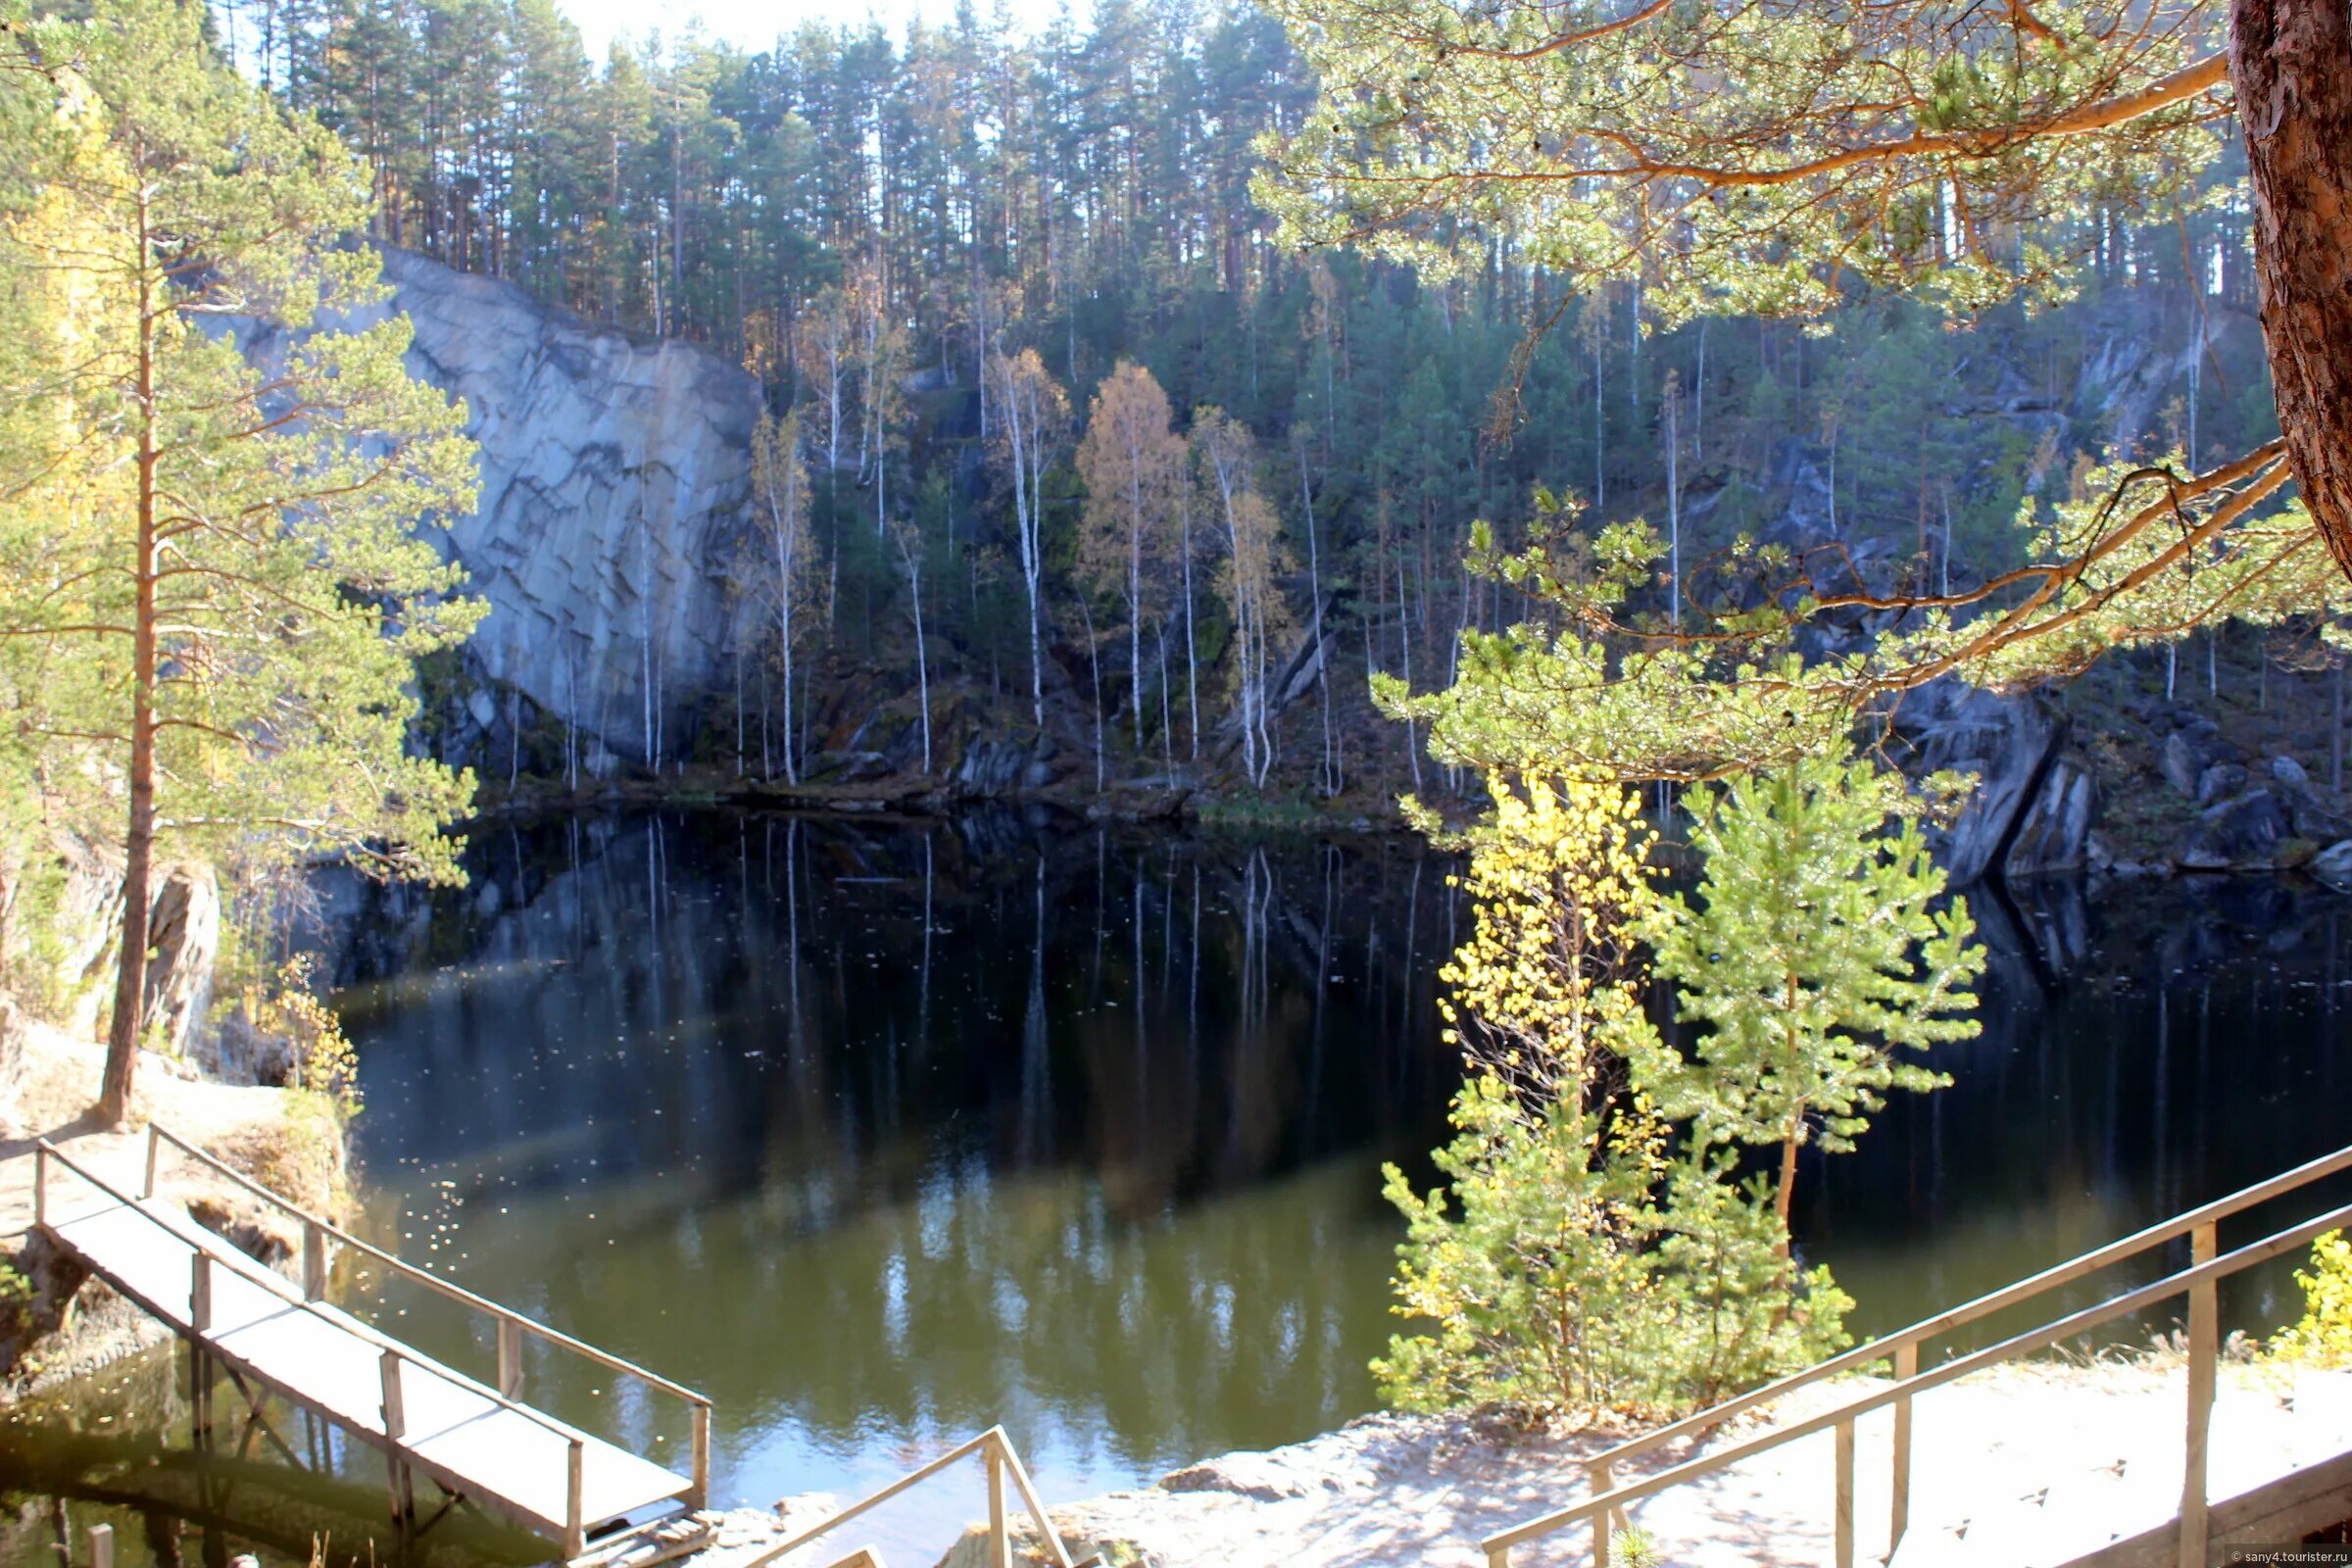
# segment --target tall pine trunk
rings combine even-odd
[[[138,202],[139,249],[137,384],[136,531],[134,574],[133,675],[122,925],[117,982],[98,1114],[102,1125],[122,1124],[130,1110],[141,1027],[150,935],[150,890],[155,823],[154,690],[158,672],[156,584],[157,559],[156,519],[158,444],[155,394],[155,357],[158,304],[154,290],[144,187]],[[143,164],[133,147],[133,168]]]
[[[2338,564],[2352,575],[2352,21],[2342,0],[2232,0],[2230,63],[2254,194],[2253,251],[2279,423],[2306,506]]]

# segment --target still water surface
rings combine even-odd
[[[367,1108],[357,1137],[369,1227],[405,1252],[561,1328],[717,1396],[715,1501],[760,1505],[810,1490],[856,1495],[975,1429],[1004,1420],[1051,1497],[1136,1484],[1200,1455],[1300,1439],[1372,1407],[1366,1364],[1395,1327],[1384,1287],[1398,1227],[1376,1196],[1384,1158],[1419,1167],[1457,1072],[1434,1026],[1435,971],[1469,917],[1441,859],[1405,838],[1250,841],[1111,830],[998,812],[913,825],[703,812],[494,825],[472,841],[468,891],[436,898],[349,890],[337,916],[339,1004],[361,1054]],[[1945,1053],[1952,1089],[1891,1106],[1859,1152],[1804,1168],[1799,1238],[1858,1300],[1858,1332],[1892,1327],[2344,1141],[2345,905],[2267,880],[2124,887],[2089,905],[2078,887],[1971,896],[1993,955],[1982,1040]],[[683,1463],[684,1415],[601,1372],[534,1359],[530,1396],[565,1418]],[[465,1366],[488,1366],[489,1335],[424,1298],[389,1300],[385,1325]],[[893,1560],[926,1561],[978,1500],[955,1492],[901,1510],[878,1532]],[[2225,1304],[2238,1325],[2267,1330],[2291,1307],[2283,1272],[2251,1282]]]

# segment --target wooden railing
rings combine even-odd
[[[743,1563],[738,1568],[762,1568],[976,1454],[985,1455],[989,1519],[987,1568],[1012,1568],[1007,1483],[1016,1491],[1044,1544],[1054,1568],[1099,1568],[1100,1556],[1074,1563],[1060,1540],[1015,1447],[1002,1427],[992,1427],[843,1510],[829,1516]]]
[[[2219,1279],[2283,1254],[2352,1220],[2349,1204],[2225,1255],[2217,1255],[2219,1221],[2352,1167],[2350,1146],[1835,1356],[1806,1369],[1609,1448],[1587,1461],[1590,1497],[1483,1539],[1489,1568],[1509,1568],[1512,1548],[1581,1523],[1592,1525],[1593,1568],[1609,1568],[1611,1532],[1623,1526],[1626,1505],[1823,1430],[1835,1432],[1833,1529],[1837,1568],[1853,1568],[1855,1418],[1891,1405],[1893,1414],[1889,1556],[1908,1529],[1914,1398],[1917,1395],[1991,1365],[2038,1350],[2184,1293],[2189,1299],[2186,1446],[2180,1520],[2181,1563],[2204,1563],[2207,1541],[2207,1443],[2219,1348],[2217,1287]],[[1922,1343],[2187,1236],[2191,1242],[2191,1267],[1922,1373],[1918,1367]],[[1730,1419],[1827,1378],[1891,1358],[1895,1378],[1877,1392],[1740,1445],[1683,1462],[1636,1483],[1618,1486],[1614,1475],[1629,1460],[1682,1439],[1697,1437]]]
[[[467,1290],[364,1241],[287,1200],[157,1123],[150,1123],[144,1197],[155,1196],[161,1149],[166,1144],[303,1223],[303,1291],[309,1299],[320,1299],[326,1287],[326,1250],[329,1241],[377,1262],[388,1270],[493,1320],[496,1348],[496,1392],[509,1402],[520,1395],[523,1377],[521,1346],[525,1335],[686,1402],[690,1412],[692,1471],[687,1506],[695,1510],[708,1506],[712,1401],[710,1397]]]
[[[331,1313],[315,1294],[299,1293],[276,1272],[232,1250],[218,1255],[199,1243],[193,1249],[190,1287],[190,1329],[200,1337],[210,1332],[214,1269],[223,1267],[291,1305],[371,1345],[379,1351],[384,1437],[395,1446],[405,1437],[399,1370],[406,1360],[522,1417],[564,1440],[566,1446],[566,1543],[584,1537],[582,1474],[586,1435],[565,1423],[484,1385],[463,1373],[422,1356],[347,1313]],[[133,1199],[43,1138],[35,1148],[35,1225],[47,1225],[47,1164],[53,1161],[102,1194],[178,1237],[178,1233]]]
[[[583,1480],[586,1434],[521,1401],[520,1338],[524,1331],[610,1369],[630,1375],[689,1402],[692,1414],[693,1474],[687,1505],[698,1510],[708,1502],[710,1402],[710,1398],[424,1271],[309,1212],[158,1124],[150,1124],[141,1199],[135,1200],[47,1141],[36,1141],[33,1198],[36,1228],[48,1223],[48,1166],[53,1161],[110,1199],[163,1225],[144,1205],[156,1196],[163,1144],[168,1144],[303,1224],[303,1281],[300,1291],[272,1270],[232,1251],[218,1255],[199,1244],[194,1250],[190,1287],[191,1328],[200,1335],[207,1331],[214,1268],[223,1266],[303,1310],[362,1339],[380,1351],[382,1416],[386,1440],[396,1446],[404,1436],[400,1368],[405,1360],[416,1364],[563,1438],[566,1446],[564,1544],[567,1557],[578,1556],[584,1545]],[[343,1245],[438,1293],[495,1318],[500,1365],[495,1388],[418,1353],[347,1313],[328,1313],[323,1305],[326,1288],[326,1243]]]

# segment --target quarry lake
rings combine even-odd
[[[1247,839],[1095,825],[1005,810],[912,822],[700,811],[492,823],[472,835],[463,892],[331,888],[338,1004],[363,1063],[357,1152],[364,1230],[420,1264],[716,1397],[713,1501],[758,1507],[809,1491],[853,1496],[1001,1419],[1053,1500],[1136,1484],[1202,1455],[1302,1439],[1373,1407],[1367,1363],[1395,1329],[1386,1284],[1399,1224],[1378,1196],[1384,1159],[1423,1174],[1459,1068],[1436,1022],[1437,969],[1470,918],[1446,860],[1405,836]],[[1797,1222],[1805,1256],[1834,1267],[1863,1334],[1892,1327],[2340,1144],[2348,1074],[2337,1035],[2352,1000],[2352,904],[2270,877],[1969,891],[1992,956],[1980,1040],[1942,1053],[1952,1088],[1891,1104],[1857,1152],[1806,1164]],[[530,1360],[530,1397],[564,1419],[683,1463],[684,1413],[578,1363]],[[490,1364],[489,1333],[423,1298],[390,1302],[400,1336],[477,1373]],[[2292,1282],[2278,1269],[2224,1298],[2231,1324],[2266,1331],[2289,1315]],[[980,1499],[947,1492],[883,1533],[936,1549]]]

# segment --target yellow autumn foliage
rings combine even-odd
[[[2265,1350],[2268,1359],[2301,1361],[2323,1366],[2352,1366],[2352,1244],[2340,1229],[2324,1234],[2314,1242],[2311,1271],[2298,1269],[2293,1276],[2305,1295],[2306,1312],[2301,1320],[2274,1337]]]
[[[1722,1150],[1682,1140],[1655,1102],[1654,1081],[1674,1063],[1642,1007],[1647,972],[1636,938],[1657,906],[1650,832],[1630,790],[1564,774],[1491,776],[1492,817],[1449,841],[1469,851],[1459,884],[1473,896],[1473,927],[1443,971],[1447,1037],[1464,1050],[1466,1080],[1449,1112],[1455,1136],[1431,1158],[1444,1186],[1420,1192],[1393,1165],[1386,1168],[1385,1195],[1407,1221],[1394,1279],[1396,1313],[1412,1323],[1371,1366],[1385,1398],[1404,1409],[1503,1405],[1564,1413],[1668,1414],[1769,1378],[1842,1346],[1845,1299],[1822,1271],[1791,1271],[1777,1216],[1737,1181],[1737,1163]]]
[[[1632,790],[1559,774],[1528,773],[1514,783],[1498,774],[1488,781],[1495,814],[1475,836],[1469,870],[1457,880],[1475,901],[1474,930],[1440,974],[1449,989],[1441,1002],[1448,1041],[1461,1046],[1474,1068],[1492,1072],[1524,1101],[1569,1099],[1581,1109],[1592,1103],[1594,1076],[1613,1077],[1594,1054],[1600,1037],[1641,1015],[1638,959],[1631,933],[1657,902],[1649,854],[1654,840]]]

